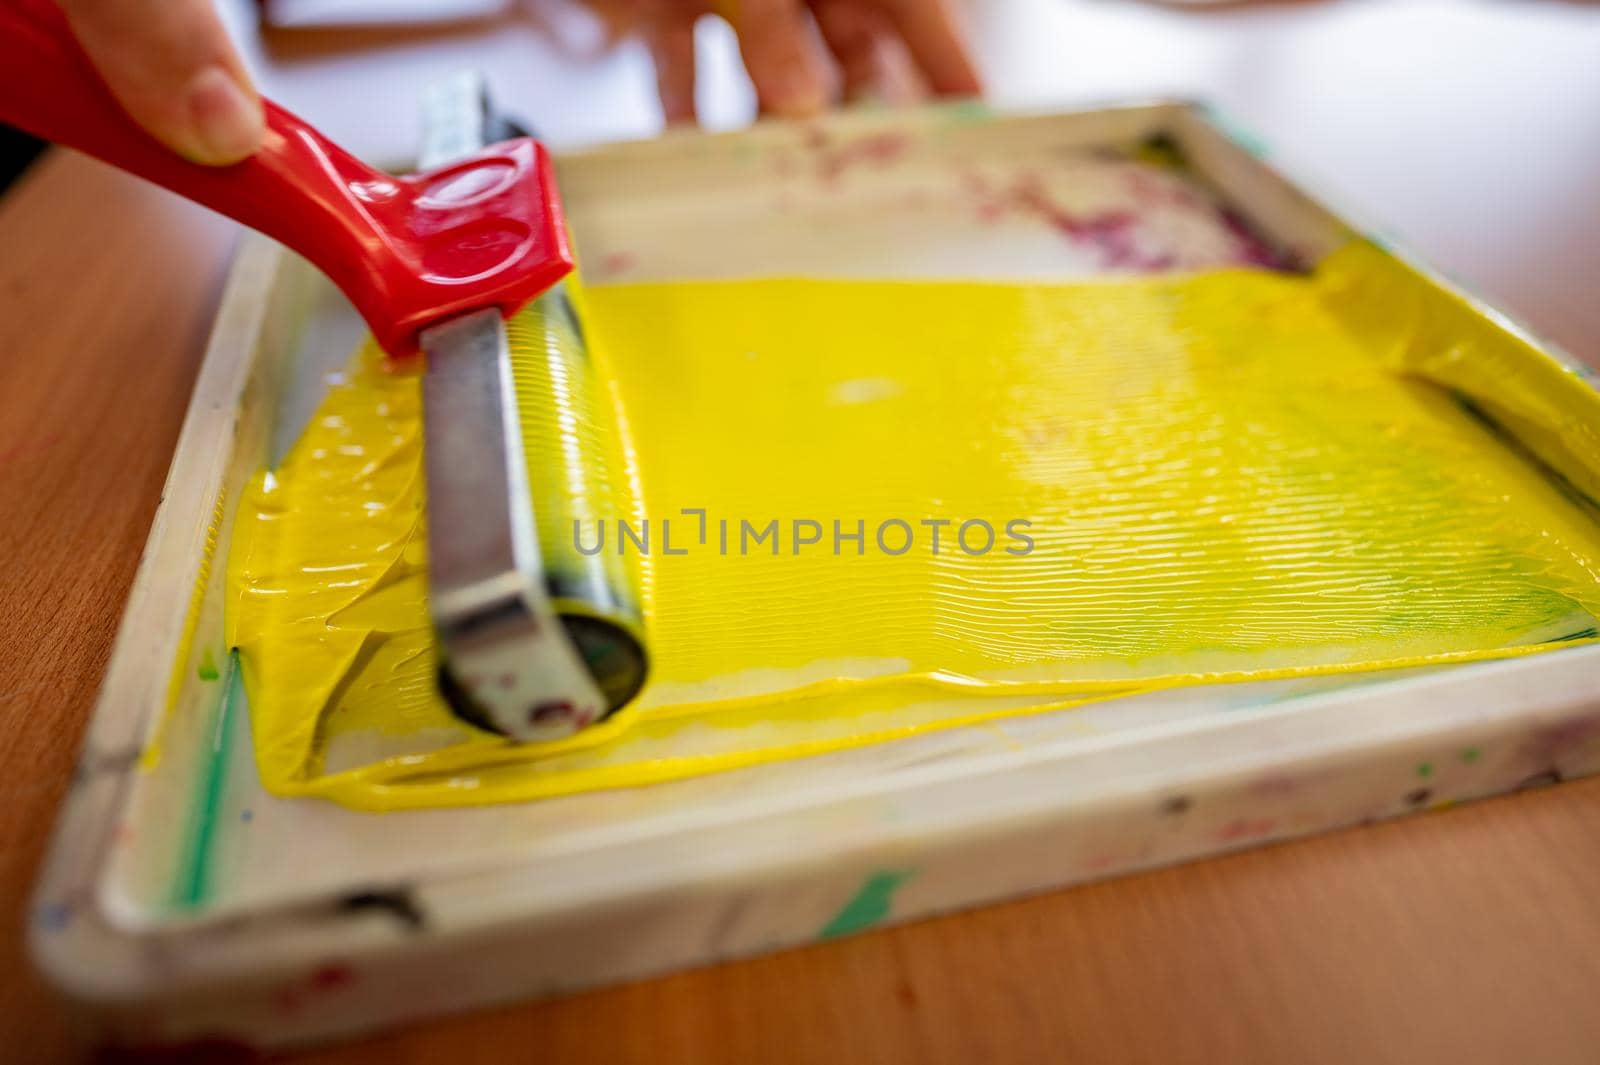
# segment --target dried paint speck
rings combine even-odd
[[[819,939],[828,939],[851,934],[864,930],[882,921],[891,914],[894,891],[914,874],[908,871],[880,871],[872,874],[863,882],[856,892],[818,934]]]
[[[69,904],[61,902],[43,904],[35,910],[35,924],[37,928],[49,932],[58,932],[64,930],[71,921],[72,911]]]

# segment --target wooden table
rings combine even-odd
[[[548,1062],[1031,1061],[1595,1062],[1600,1054],[1600,780],[1590,780],[1042,897],[581,997],[475,1015],[303,1058],[306,1062],[501,1062],[537,1053]],[[1600,8],[1578,4],[1297,3],[1197,14],[1137,3],[986,0],[975,30],[996,99],[1005,104],[1065,104],[1164,91],[1207,96],[1267,135],[1279,159],[1524,318],[1545,335],[1600,363]],[[23,959],[21,915],[157,500],[235,233],[217,218],[79,157],[54,152],[0,203],[0,852],[0,1058],[25,1063],[71,1058],[70,1027]],[[415,126],[403,108],[370,106],[466,60],[486,69],[504,97],[557,140],[649,133],[655,118],[640,54],[591,56],[556,47],[531,23],[497,24],[347,55],[315,42],[267,51],[245,34],[272,92],[374,157],[404,156]],[[707,100],[716,123],[739,122],[750,105],[725,56],[710,66]]]

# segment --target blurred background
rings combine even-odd
[[[1583,358],[1600,361],[1600,312],[1589,303],[1600,266],[1600,5],[1564,0],[1302,0],[1166,3],[1131,0],[967,0],[966,15],[991,102],[1001,108],[1059,108],[1164,95],[1202,98],[1267,142],[1275,162],[1363,222],[1419,251]],[[652,136],[663,127],[650,57],[641,42],[610,31],[590,6],[564,0],[221,0],[221,9],[266,92],[371,160],[401,163],[418,144],[418,88],[434,77],[468,65],[486,73],[497,98],[557,146]],[[697,102],[704,126],[725,130],[753,120],[756,102],[727,24],[708,16],[699,23]],[[0,144],[0,176],[16,174],[35,148],[11,133]],[[609,0],[625,16],[629,0]]]

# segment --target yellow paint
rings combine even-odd
[[[250,487],[230,564],[230,639],[240,650],[263,782],[271,789],[382,809],[502,801],[653,782],[1173,686],[1336,673],[1534,653],[1593,625],[1600,608],[1600,529],[1591,510],[1489,431],[1450,394],[1458,388],[1540,430],[1528,441],[1579,487],[1595,483],[1600,400],[1551,361],[1370,246],[1357,243],[1335,254],[1309,279],[1236,269],[1195,276],[1045,284],[765,281],[609,286],[583,292],[582,317],[623,432],[618,451],[636,516],[656,522],[652,554],[635,559],[652,655],[652,680],[637,702],[606,724],[559,743],[521,747],[460,725],[439,701],[427,614],[418,381],[364,349],[281,466]],[[937,557],[923,519],[988,519],[999,535],[988,555],[967,556],[944,527]],[[781,522],[781,553],[736,553],[739,520]],[[896,558],[876,548],[872,530],[891,518],[912,524],[917,545]],[[866,523],[865,554],[833,554],[833,520]],[[1033,552],[1007,555],[1006,522],[1028,520]],[[824,541],[793,551],[794,520],[822,522]],[[706,547],[683,508],[705,508],[711,523]],[[732,553],[717,551],[717,518],[733,523]],[[674,556],[661,553],[660,519],[672,518]]]

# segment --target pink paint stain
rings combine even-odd
[[[343,963],[328,963],[313,971],[308,981],[312,988],[320,990],[330,990],[348,985],[355,980],[355,971],[350,965]]]
[[[274,1006],[281,1013],[290,1014],[299,1012],[311,1001],[323,995],[348,986],[356,980],[356,973],[352,966],[343,962],[330,962],[322,965],[313,970],[301,980],[281,986],[273,995]]]
[[[1277,823],[1275,819],[1268,818],[1260,819],[1238,818],[1223,826],[1216,834],[1216,838],[1219,842],[1228,843],[1257,839],[1269,835],[1275,828]]]
[[[825,186],[833,186],[847,170],[860,166],[884,168],[896,163],[909,147],[911,139],[904,133],[887,132],[865,136],[846,143],[835,149],[828,149],[826,135],[813,147],[819,154],[817,170],[818,179]]]
[[[61,430],[45,435],[24,440],[0,450],[0,465],[8,464],[28,458],[36,457],[52,449],[66,437],[66,433]]]
[[[1137,241],[1138,219],[1134,212],[1121,208],[1100,211],[1089,215],[1077,215],[1060,206],[1047,195],[1038,177],[1024,176],[1013,185],[1010,199],[1016,207],[1043,219],[1071,242],[1093,248],[1100,256],[1104,265],[1115,269],[1154,270],[1170,264],[1170,256],[1152,257],[1142,254]]]
[[[1279,256],[1259,238],[1240,214],[1230,208],[1223,208],[1218,212],[1222,221],[1234,238],[1237,258],[1240,262],[1268,269],[1280,269],[1283,264]]]
[[[1520,745],[1520,753],[1542,762],[1550,762],[1587,746],[1590,742],[1600,738],[1600,715],[1567,720],[1540,729]]]
[[[981,224],[995,225],[1015,211],[1045,221],[1069,243],[1094,251],[1104,269],[1156,274],[1180,267],[1180,258],[1170,250],[1146,251],[1139,240],[1142,227],[1140,209],[1173,208],[1189,211],[1208,210],[1211,206],[1195,191],[1179,182],[1137,170],[1128,170],[1122,181],[1138,209],[1111,207],[1079,215],[1052,199],[1038,174],[1021,174],[1006,187],[998,187],[973,170],[959,175],[963,191],[974,203],[975,214]],[[1282,270],[1285,266],[1284,258],[1263,242],[1240,215],[1224,207],[1215,212],[1234,242],[1228,262]]]
[[[1127,863],[1125,859],[1121,854],[1113,852],[1100,852],[1089,857],[1084,863],[1083,869],[1089,872],[1103,872]]]
[[[1191,188],[1175,180],[1163,178],[1146,170],[1130,168],[1123,175],[1124,185],[1137,203],[1149,207],[1173,207],[1183,209],[1200,209],[1206,206],[1204,200]]]
[[[1124,184],[1137,203],[1150,208],[1170,207],[1181,210],[1210,212],[1212,205],[1196,191],[1175,178],[1164,177],[1141,169],[1130,169],[1124,175]],[[1284,257],[1267,245],[1239,213],[1227,207],[1218,207],[1215,213],[1234,240],[1234,255],[1230,261],[1271,269],[1283,269],[1287,264]]]
[[[601,265],[601,272],[603,276],[613,276],[627,272],[637,265],[637,255],[631,251],[622,250],[609,253],[602,258]]]
[[[1040,178],[1033,174],[1020,175],[1009,187],[997,190],[982,176],[972,171],[960,176],[964,191],[976,201],[975,208],[979,222],[994,225],[1014,210],[1042,219],[1072,244],[1092,248],[1107,268],[1146,272],[1169,269],[1176,265],[1175,256],[1165,252],[1153,254],[1142,252],[1138,242],[1139,218],[1133,211],[1117,208],[1080,216],[1064,208],[1049,197]]]
[[[959,181],[963,193],[974,201],[977,218],[982,224],[989,225],[995,224],[1005,217],[1010,206],[1005,196],[996,192],[991,182],[981,174],[975,171],[964,171],[959,174]]]
[[[1276,775],[1263,777],[1257,780],[1251,785],[1250,790],[1253,794],[1275,797],[1284,797],[1294,794],[1299,788],[1299,782],[1295,777]]]

